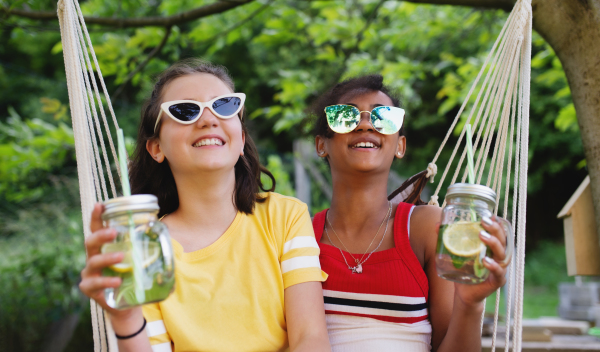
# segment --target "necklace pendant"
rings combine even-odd
[[[352,272],[352,273],[356,273],[358,274],[362,273],[362,264],[358,264],[357,266],[351,268]]]

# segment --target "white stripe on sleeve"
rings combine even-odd
[[[281,263],[282,273],[285,273],[294,270],[304,268],[321,268],[318,256],[299,256],[286,260]]]
[[[284,249],[283,254],[285,254],[291,250],[301,248],[311,247],[319,249],[319,247],[314,236],[298,236],[289,241],[287,241],[284,245]]]
[[[148,322],[146,326],[146,330],[148,337],[151,337],[160,335],[166,333],[166,329],[163,320],[157,320],[159,321]]]
[[[172,352],[171,346],[171,342],[166,342],[161,344],[153,345],[151,346],[153,352]]]

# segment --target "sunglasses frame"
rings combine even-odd
[[[246,95],[243,93],[231,93],[216,97],[211,100],[207,102],[201,102],[193,100],[178,100],[165,102],[161,104],[160,109],[154,128],[154,132],[155,132],[162,115],[164,113],[172,119],[177,122],[181,124],[186,125],[192,124],[199,120],[202,115],[204,108],[208,108],[214,115],[221,119],[229,119],[238,114],[243,109],[245,101]],[[182,103],[190,103],[198,105],[201,108],[198,114],[193,120],[187,121],[183,121],[173,116],[169,110],[169,107]],[[240,105],[239,109],[232,114],[233,115],[225,116],[220,114],[215,111],[212,106],[214,102],[225,97],[236,97],[241,99]],[[240,119],[242,118],[240,115]]]
[[[396,133],[402,129],[404,122],[405,110],[401,108],[393,106],[378,106],[374,108],[370,111],[360,111],[356,106],[344,104],[336,104],[325,107],[324,111],[326,120],[329,127],[334,133],[343,134],[349,133],[353,131],[359,126],[362,119],[362,113],[364,112],[369,113],[369,122],[375,131],[382,134],[387,135],[391,135]],[[359,121],[355,128],[347,132],[336,132],[331,126],[327,117],[327,108],[336,106],[347,106],[359,111],[358,115]],[[383,107],[388,107],[397,109],[401,110],[402,114],[402,122],[399,127],[397,131],[387,134],[388,133],[383,133],[376,128],[373,124],[372,117],[372,111]]]

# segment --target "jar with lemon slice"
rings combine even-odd
[[[125,252],[124,258],[121,262],[104,269],[103,275],[121,277],[123,283],[117,288],[106,288],[105,293],[105,298],[108,305],[113,308],[122,309],[166,299],[173,290],[174,286],[174,258],[169,234],[166,226],[156,218],[159,210],[157,198],[153,195],[135,195],[131,196],[115,198],[104,203],[105,209],[102,218],[108,227],[117,229],[117,236],[113,242],[105,244],[102,248],[102,253]]]
[[[436,261],[437,272],[439,276],[445,279],[460,283],[473,284],[481,283],[487,279],[489,272],[483,265],[483,260],[490,251],[479,238],[479,232],[484,229],[480,225],[482,217],[491,217],[496,207],[496,193],[490,188],[482,185],[474,184],[456,183],[448,188],[446,196],[446,205],[442,212],[442,219],[438,237]],[[513,237],[512,230],[508,221],[498,218],[507,235],[507,259],[512,251]]]

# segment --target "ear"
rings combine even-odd
[[[395,157],[399,159],[402,159],[405,153],[406,149],[406,140],[405,136],[399,136],[398,142],[396,150]]]
[[[159,140],[157,139],[151,139],[146,142],[146,148],[151,157],[159,163],[163,162],[165,158],[160,146]]]
[[[320,157],[327,157],[328,154],[326,150],[325,139],[321,136],[316,136],[315,139],[315,146],[317,154]]]
[[[240,156],[243,156],[244,155],[245,141],[245,134],[243,130],[242,133],[242,149],[240,153]]]

